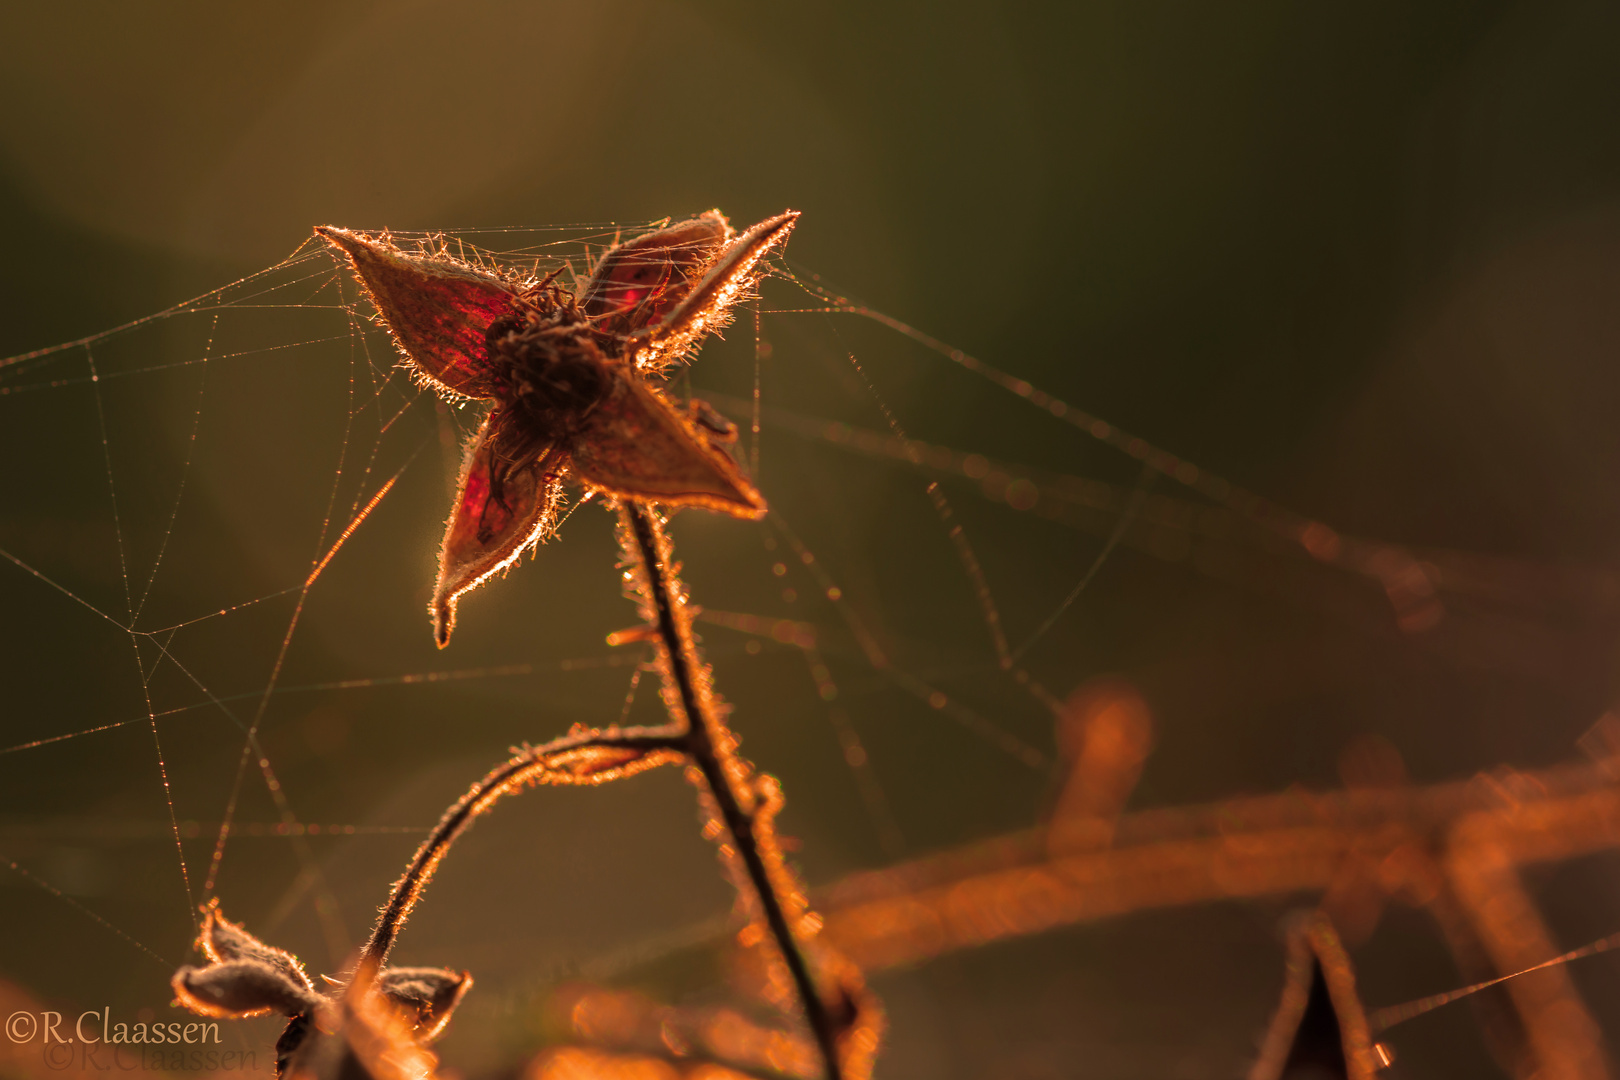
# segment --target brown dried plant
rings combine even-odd
[[[1279,1004],[1261,1044],[1260,1053],[1249,1073],[1249,1080],[1285,1080],[1313,1075],[1343,1077],[1347,1080],[1372,1080],[1379,1067],[1388,1062],[1372,1044],[1367,1020],[1358,995],[1351,963],[1330,918],[1321,911],[1301,914],[1288,929],[1285,983]]]
[[[882,1011],[857,968],[817,938],[821,923],[777,841],[774,820],[784,801],[779,783],[742,758],[692,628],[693,612],[658,506],[699,507],[746,518],[763,516],[766,505],[726,449],[736,430],[700,401],[677,407],[653,381],[696,349],[758,281],[760,260],[786,239],[799,215],[790,210],[737,234],[716,210],[616,245],[603,256],[576,296],[551,276],[525,281],[462,263],[442,248],[402,251],[387,237],[322,226],[315,231],[348,255],[356,275],[418,380],[447,396],[488,400],[492,406],[468,447],[444,541],[432,610],[439,647],[450,640],[458,597],[511,565],[555,528],[570,480],[617,511],[625,591],[638,604],[643,626],[614,640],[651,640],[669,722],[663,726],[579,729],[539,747],[522,747],[451,806],[408,864],[349,977],[328,994],[318,994],[295,957],[261,943],[208,908],[200,944],[211,963],[182,969],[173,980],[181,1003],[208,1016],[248,1016],[276,1010],[292,1018],[278,1046],[278,1070],[314,1077],[424,1075],[434,1064],[421,1046],[439,1034],[471,979],[446,969],[389,969],[386,960],[401,928],[455,839],[502,796],[536,784],[595,785],[678,762],[699,794],[705,825],[749,917],[738,943],[759,959],[765,998],[787,1012],[797,1005],[809,1029],[817,1069],[830,1080],[869,1076],[883,1027]],[[801,1046],[798,1036],[784,1029],[776,1043]]]
[[[1282,994],[1249,1071],[1250,1080],[1275,1080],[1316,1075],[1368,1080],[1395,1060],[1393,1043],[1374,1041],[1415,1016],[1468,997],[1475,1008],[1487,1046],[1507,1076],[1603,1080],[1614,1075],[1601,1032],[1563,964],[1620,947],[1620,933],[1556,956],[1551,934],[1520,878],[1520,868],[1620,846],[1620,720],[1606,719],[1582,742],[1594,761],[1531,773],[1504,768],[1463,781],[1414,788],[1392,746],[1375,738],[1352,742],[1341,763],[1344,790],[1313,793],[1299,788],[1208,805],[1123,812],[1154,738],[1148,705],[1125,681],[1102,678],[1071,694],[1059,718],[1058,742],[1070,760],[1069,777],[1045,826],[850,877],[815,898],[827,917],[823,937],[869,972],[919,964],[946,954],[1136,912],[1239,899],[1307,897],[1317,906],[1288,920]],[[693,1064],[792,1078],[811,1078],[811,1048],[725,1008],[674,1008],[625,991],[575,985],[557,992],[552,1003],[574,1046],[544,1054],[529,1068],[529,1080],[560,1080],[589,1069],[668,1080],[690,1075]],[[1372,936],[1385,908],[1394,902],[1426,911],[1469,986],[1369,1012],[1358,993],[1350,951]]]
[[[748,920],[735,941],[745,984],[783,1012],[801,1011],[806,1030],[724,1006],[671,1007],[625,991],[573,986],[559,997],[571,1042],[531,1061],[527,1078],[866,1077],[873,1066],[884,1018],[861,972],[914,963],[954,950],[1135,911],[1233,898],[1317,894],[1319,906],[1290,926],[1282,997],[1250,1075],[1270,1080],[1308,1069],[1365,1080],[1390,1061],[1380,1033],[1424,1010],[1510,978],[1505,988],[1475,997],[1492,1053],[1512,1076],[1596,1080],[1613,1075],[1599,1030],[1558,962],[1620,944],[1620,936],[1554,959],[1550,934],[1520,881],[1518,867],[1620,845],[1619,737],[1599,732],[1591,766],[1486,775],[1469,782],[1414,789],[1388,745],[1365,745],[1345,767],[1345,790],[1124,813],[1154,738],[1148,706],[1122,681],[1092,683],[1059,708],[1058,742],[1072,766],[1048,826],[849,879],[820,894],[818,917],[776,840],[781,787],[742,758],[691,625],[699,613],[680,577],[662,510],[696,507],[749,519],[764,515],[766,502],[728,451],[736,429],[702,402],[675,403],[659,385],[758,283],[761,261],[786,240],[798,216],[788,211],[737,234],[716,210],[648,232],[607,251],[578,288],[465,263],[432,241],[405,251],[387,235],[323,227],[315,231],[343,252],[416,378],[445,397],[484,400],[490,408],[467,449],[442,547],[431,612],[438,646],[449,643],[459,597],[512,565],[556,528],[571,484],[616,512],[624,585],[642,620],[610,643],[652,642],[668,724],[583,730],[515,752],[452,805],[407,866],[350,974],[321,993],[292,956],[262,943],[208,907],[199,943],[209,962],[175,974],[180,1003],[208,1016],[288,1015],[277,1071],[320,1078],[428,1076],[436,1065],[425,1046],[440,1034],[472,980],[465,972],[387,966],[398,933],[455,840],[501,797],[535,784],[596,785],[667,764],[683,764]],[[1391,900],[1426,910],[1473,988],[1369,1013],[1359,1002],[1348,948],[1367,938]],[[1311,547],[1312,524],[1299,535],[1314,557],[1339,560],[1342,544]],[[782,639],[814,651],[814,629],[798,623]],[[754,617],[708,613],[723,624]]]
[[[492,405],[466,453],[443,545],[432,609],[438,645],[449,644],[458,597],[509,567],[556,528],[567,480],[577,477],[587,491],[672,507],[697,506],[751,519],[764,515],[765,503],[724,448],[736,430],[701,402],[680,410],[649,382],[692,354],[706,334],[727,324],[731,307],[751,290],[759,260],[787,239],[799,215],[790,211],[765,220],[738,236],[716,210],[619,244],[603,256],[577,297],[557,281],[560,270],[538,281],[501,276],[456,260],[443,248],[410,254],[381,237],[323,225],[315,232],[343,251],[418,381],[448,398],[484,399]]]
[[[1392,1060],[1390,1047],[1370,1041],[1408,1019],[1467,996],[1474,1005],[1487,1046],[1505,1073],[1519,1079],[1608,1080],[1616,1074],[1602,1032],[1563,964],[1620,947],[1620,933],[1562,953],[1523,882],[1520,869],[1620,848],[1620,718],[1607,716],[1581,742],[1592,761],[1531,772],[1504,767],[1463,781],[1413,787],[1393,747],[1375,739],[1352,744],[1341,765],[1345,788],[1321,793],[1298,788],[1207,805],[1122,811],[1153,737],[1146,703],[1125,683],[1109,679],[1076,690],[1059,716],[1059,742],[1070,749],[1070,778],[1047,825],[849,878],[818,893],[829,941],[865,971],[880,971],[999,941],[1137,912],[1237,899],[1313,897],[1318,909],[1291,929],[1284,997],[1252,1073],[1255,1078],[1281,1076],[1295,1051],[1321,1065],[1322,1054],[1342,1056],[1326,1075],[1366,1077]],[[1391,902],[1425,911],[1470,987],[1363,1013],[1342,936],[1352,947],[1369,938]],[[1331,1006],[1332,1024],[1310,1011],[1314,993],[1318,1012]]]

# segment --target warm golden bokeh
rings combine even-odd
[[[0,11],[0,218],[10,245],[0,315],[0,975],[25,994],[4,1067],[32,1080],[52,1073],[38,1029],[91,1012],[134,1028],[200,1019],[173,1005],[172,974],[206,965],[194,947],[206,901],[304,962],[314,988],[345,978],[399,872],[410,919],[387,963],[477,977],[434,1049],[444,1080],[509,1080],[526,1070],[768,1075],[803,1029],[777,1006],[800,995],[731,877],[770,880],[852,1055],[881,1043],[886,1080],[1223,1080],[1256,1064],[1285,990],[1296,908],[1331,920],[1390,1077],[1608,1076],[1620,1050],[1620,860],[1601,717],[1620,710],[1620,304],[1620,12],[1587,0],[1252,5],[836,0],[814,6],[680,0],[444,0],[135,5],[89,0]],[[611,745],[602,734],[666,723],[657,628],[636,621],[615,568],[615,513],[577,503],[536,560],[463,597],[453,648],[438,652],[425,625],[449,506],[485,406],[423,391],[319,222],[501,280],[566,289],[605,329],[635,336],[636,281],[587,295],[605,254],[674,227],[712,236],[716,205],[738,226],[804,213],[729,326],[662,385],[676,424],[618,430],[716,441],[753,490],[718,485],[761,521],[683,510],[666,521],[691,596],[692,694],[724,689],[722,756],[759,763],[690,785],[671,747]],[[628,995],[690,1035],[687,1046],[571,1030],[549,1005],[564,986]],[[693,804],[719,778],[774,857],[716,867],[726,809]],[[285,1017],[219,1021],[230,1053],[273,1046]],[[519,770],[457,801],[515,751]],[[557,343],[539,324],[505,358]]]

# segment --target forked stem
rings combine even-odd
[[[826,1080],[842,1080],[837,1029],[792,928],[783,892],[793,886],[773,880],[772,867],[785,876],[767,817],[775,810],[745,785],[752,771],[731,752],[734,739],[708,691],[706,668],[689,630],[683,587],[668,556],[668,542],[653,509],[629,501],[620,507],[623,544],[640,577],[641,597],[660,646],[670,725],[583,731],[519,752],[489,773],[447,810],[397,883],[356,966],[356,979],[367,979],[381,969],[405,921],[452,844],[474,820],[505,795],[537,783],[580,785],[603,783],[665,764],[685,761],[701,775],[757,903],[757,909],[785,964],[823,1061]]]
[[[754,815],[747,807],[757,800],[739,789],[739,770],[730,750],[731,734],[707,693],[705,665],[678,612],[686,600],[674,567],[667,558],[667,541],[653,509],[633,501],[621,505],[622,520],[633,542],[666,663],[660,667],[685,716],[671,717],[677,726],[684,719],[681,745],[691,763],[700,771],[743,866],[768,929],[789,972],[823,1060],[826,1080],[840,1080],[842,1071],[834,1022],[814,981],[807,960],[791,928],[781,895],[772,877]]]

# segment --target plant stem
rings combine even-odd
[[[381,969],[403,925],[448,849],[467,827],[501,797],[534,783],[596,784],[685,759],[699,772],[718,810],[770,934],[788,970],[824,1064],[826,1080],[842,1080],[836,1024],[816,986],[808,962],[792,930],[784,901],[771,872],[781,859],[765,829],[757,828],[756,794],[741,787],[745,771],[730,750],[733,738],[706,691],[704,664],[685,622],[683,587],[665,554],[667,541],[653,509],[629,501],[621,507],[627,551],[640,565],[643,591],[662,650],[671,724],[662,726],[584,731],[520,752],[490,772],[446,811],[396,884],[358,963],[356,979],[367,979]]]
[[[668,726],[585,731],[521,751],[489,773],[447,810],[430,835],[421,845],[394,889],[360,958],[358,970],[375,972],[384,963],[401,927],[455,839],[499,798],[534,783],[573,784],[597,784],[678,760],[684,756],[685,733]]]
[[[680,745],[703,777],[744,866],[768,928],[791,975],[806,1018],[822,1056],[827,1080],[840,1080],[841,1070],[834,1022],[814,982],[807,961],[793,933],[754,827],[754,815],[744,807],[753,800],[739,791],[725,759],[729,754],[729,731],[699,685],[704,665],[694,642],[677,619],[677,609],[684,601],[674,568],[666,561],[661,527],[653,511],[642,503],[626,501],[620,509],[636,546],[648,597],[654,608],[657,631],[666,655],[665,673],[679,699],[686,723]]]

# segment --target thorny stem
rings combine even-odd
[[[824,1062],[826,1080],[839,1080],[841,1069],[834,1022],[816,986],[805,957],[793,933],[755,832],[754,822],[715,741],[717,735],[724,739],[727,730],[697,686],[703,664],[689,636],[682,633],[675,619],[680,587],[673,568],[665,564],[655,513],[643,504],[627,501],[621,510],[637,549],[648,593],[656,614],[656,628],[667,657],[667,677],[673,682],[686,722],[680,745],[701,773],[744,866],[768,928],[789,971]]]

